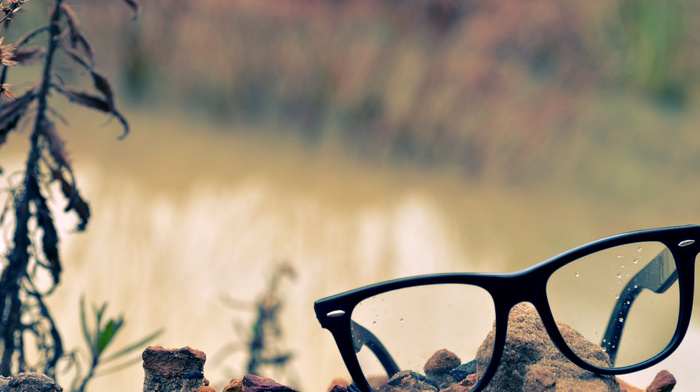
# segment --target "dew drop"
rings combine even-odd
[[[400,319],[400,323],[404,323],[405,320],[402,318]]]
[[[602,348],[603,352],[607,352],[607,349],[604,347]]]
[[[374,327],[375,326],[377,325],[377,321],[373,321],[372,323]]]
[[[638,287],[638,285],[634,285],[634,288],[637,289]]]
[[[622,274],[620,273],[618,273],[617,276],[618,279],[622,278]]]
[[[634,264],[638,264],[639,262],[639,260],[638,259],[634,259],[633,262]]]
[[[619,299],[620,297],[619,293],[618,295],[617,293],[615,296],[616,299]]]
[[[638,247],[637,251],[638,249],[638,252],[642,252],[642,247]]]
[[[576,272],[575,275],[575,277],[579,277],[580,276],[579,272]]]
[[[624,322],[624,318],[620,318],[617,320],[621,323]]]

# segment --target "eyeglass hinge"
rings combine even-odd
[[[340,317],[344,315],[345,315],[346,312],[342,310],[337,310],[326,313],[326,316],[332,318]]]
[[[688,240],[684,240],[679,243],[678,246],[681,247],[686,247],[691,245],[695,243],[695,240],[689,239]]]

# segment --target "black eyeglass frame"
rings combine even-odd
[[[670,355],[680,344],[687,331],[691,318],[693,298],[695,259],[700,251],[700,225],[689,225],[631,232],[606,238],[578,247],[538,264],[518,272],[493,274],[467,273],[434,274],[398,279],[363,287],[316,301],[313,308],[322,327],[330,331],[335,341],[356,388],[361,392],[373,392],[359,364],[353,340],[351,315],[356,305],[367,298],[390,291],[415,286],[441,284],[467,284],[481,287],[491,295],[495,308],[495,338],[493,355],[490,364],[472,392],[482,391],[496,372],[505,346],[508,316],[512,307],[521,302],[530,302],[535,306],[547,332],[556,347],[572,362],[583,369],[600,374],[613,375],[635,372],[655,365]],[[635,365],[616,368],[600,368],[592,366],[579,358],[567,345],[557,327],[548,302],[546,288],[548,279],[559,268],[582,257],[610,248],[638,242],[658,242],[664,244],[670,251],[675,261],[680,294],[679,317],[675,332],[667,347],[654,357]],[[387,367],[392,365],[383,363],[389,360],[393,361],[388,353],[382,353],[383,347],[379,347],[379,355],[389,356],[379,360]],[[376,355],[377,351],[368,345]],[[390,376],[392,372],[387,368]]]

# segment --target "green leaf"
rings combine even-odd
[[[161,335],[165,331],[161,329],[145,337],[134,343],[107,357],[103,359],[103,362],[111,361],[121,357],[140,348],[145,345],[152,340]]]
[[[124,323],[121,318],[117,320],[109,320],[103,331],[101,331],[98,337],[97,342],[97,353],[99,357],[102,353],[111,342],[116,334]]]
[[[102,323],[101,321],[104,314],[106,310],[108,304],[105,301],[99,309],[95,308],[96,316],[96,320],[98,328],[99,329]]]
[[[81,324],[82,328],[83,336],[88,346],[91,350],[93,357],[96,355],[95,349],[95,344],[94,344],[86,322],[85,301],[83,296],[81,296],[80,303],[80,308]]]

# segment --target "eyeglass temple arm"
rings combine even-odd
[[[665,249],[660,253],[631,279],[622,291],[614,307],[603,338],[601,345],[605,350],[610,359],[611,364],[614,365],[617,352],[628,313],[637,296],[640,294],[643,289],[648,289],[659,294],[663,293],[675,283],[678,278],[678,274],[674,260],[670,250]]]
[[[395,361],[386,348],[374,334],[356,322],[351,320],[352,333],[355,352],[359,352],[362,347],[367,346],[372,351],[386,371],[389,377],[400,371],[398,366]]]

